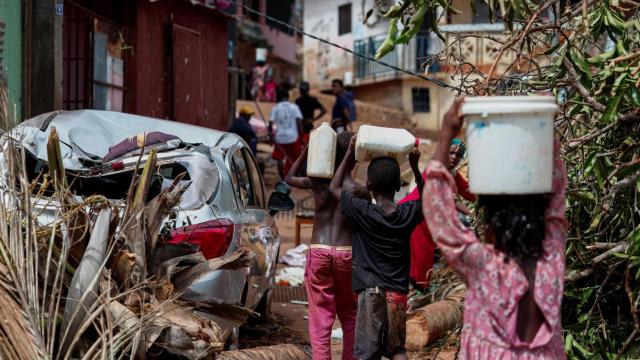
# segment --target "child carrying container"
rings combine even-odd
[[[305,148],[302,155],[296,160],[286,179],[287,184],[297,188],[313,190],[315,209],[311,243],[305,270],[305,285],[309,302],[309,331],[313,360],[331,359],[331,332],[336,316],[339,318],[343,332],[343,360],[353,359],[354,337],[356,322],[356,309],[357,305],[355,295],[351,289],[352,285],[352,233],[347,219],[339,212],[339,201],[329,194],[330,179],[306,176],[297,176],[305,162],[320,158],[317,154],[308,154],[309,149]],[[337,144],[335,150],[335,164],[339,164],[345,155],[352,133],[344,132],[337,136]],[[345,187],[358,196],[368,199],[370,197],[366,189],[347,174],[345,181]]]
[[[407,295],[409,279],[410,245],[410,236],[413,230],[423,219],[419,200],[397,205],[394,201],[394,195],[401,188],[400,169],[397,160],[389,157],[376,158],[369,164],[367,186],[376,203],[356,197],[346,186],[345,178],[350,174],[355,164],[356,137],[354,135],[343,161],[337,170],[331,183],[331,192],[335,198],[340,199],[341,212],[350,221],[353,228],[353,290],[358,293],[358,304],[355,339],[355,357],[359,359],[379,359],[383,356],[392,359],[407,359],[405,352]],[[419,189],[422,190],[423,182],[418,166],[420,152],[415,148],[409,159]]]
[[[460,352],[460,359],[564,359],[560,314],[565,266],[565,245],[567,226],[565,215],[565,200],[566,174],[559,152],[559,144],[555,144],[552,194],[506,195],[480,195],[478,202],[481,215],[480,228],[484,234],[485,242],[481,242],[472,231],[461,224],[456,213],[455,200],[455,182],[446,166],[450,142],[459,133],[463,121],[460,111],[463,100],[458,98],[445,115],[435,158],[428,164],[423,209],[425,218],[434,240],[449,264],[461,274],[468,287],[465,306]]]

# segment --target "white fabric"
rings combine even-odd
[[[276,126],[275,135],[275,142],[278,144],[291,144],[297,141],[298,137],[297,119],[302,119],[302,115],[298,106],[288,101],[284,101],[276,104],[271,111],[270,116],[270,121],[274,122]]]

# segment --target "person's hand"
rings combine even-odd
[[[352,152],[355,151],[357,136],[355,133],[351,138],[348,149],[348,152]]]
[[[409,155],[409,163],[412,168],[416,168],[418,166],[419,158],[420,160],[421,153],[418,148],[415,148]]]
[[[443,121],[443,129],[446,129],[452,132],[455,137],[460,131],[462,127],[463,123],[463,117],[460,113],[461,107],[464,102],[465,98],[463,97],[457,97],[454,101],[449,110],[445,113]]]

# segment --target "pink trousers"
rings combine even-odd
[[[305,284],[309,306],[308,314],[310,339],[312,348],[313,360],[322,360],[331,359],[331,332],[337,314],[343,330],[343,346],[342,359],[354,359],[354,348],[355,328],[357,309],[357,298],[351,287],[352,271],[352,254],[350,250],[340,250],[332,248],[311,248],[307,258],[305,273]]]

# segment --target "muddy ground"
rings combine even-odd
[[[289,343],[304,345],[309,345],[307,305],[292,304],[290,300],[300,300],[305,296],[303,288],[280,288],[276,289],[276,295],[272,307],[272,317],[267,324],[254,324],[241,329],[240,344],[242,348]],[[442,339],[423,351],[409,354],[411,359],[440,359],[447,360],[455,358],[456,350],[456,335],[454,334],[445,339]],[[295,209],[292,212],[276,214],[276,220],[281,239],[281,255],[295,246]],[[263,159],[267,164],[265,178],[266,186],[271,189],[278,179],[274,164],[263,154]],[[434,148],[432,144],[427,143],[421,146],[422,156],[420,169],[424,168]],[[338,339],[332,339],[332,353],[334,359],[340,359],[342,355],[342,342]],[[301,243],[308,244],[311,236],[311,225],[303,225],[301,231]],[[303,190],[292,189],[292,197],[297,203],[311,194]],[[359,180],[364,182],[367,167],[361,166],[356,169],[356,175]],[[334,329],[340,328],[339,322],[336,318]],[[279,268],[286,265],[279,264]]]

